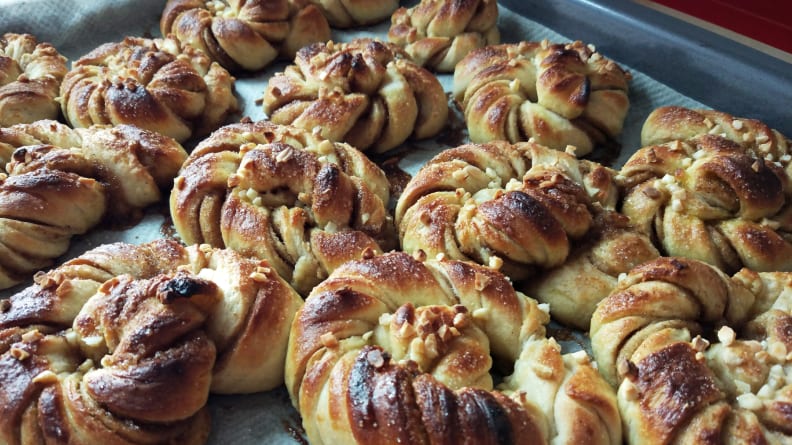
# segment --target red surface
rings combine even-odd
[[[654,0],[655,2],[707,21],[787,52],[792,53],[792,1],[786,0]]]

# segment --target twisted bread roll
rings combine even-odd
[[[327,139],[346,142],[361,150],[387,151],[401,144],[409,137],[420,139],[435,136],[445,125],[448,113],[448,105],[442,86],[432,74],[409,60],[409,56],[395,45],[369,39],[357,39],[350,42],[337,44],[332,42],[311,45],[298,51],[294,64],[270,79],[263,98],[264,110],[273,122],[291,125],[310,131],[317,131]]]
[[[155,39],[128,37],[121,42],[104,44],[77,60],[65,77],[60,90],[61,108],[67,120],[73,127],[88,127],[94,124],[131,124],[169,136],[181,142],[196,134],[205,134],[221,125],[229,115],[237,111],[237,101],[233,93],[233,79],[224,68],[213,62],[201,51],[187,45],[181,45],[175,38]]]
[[[18,144],[37,144],[21,146],[13,152],[12,159],[6,166],[7,178],[0,178],[0,288],[6,288],[18,283],[65,252],[72,236],[84,233],[102,221],[129,223],[140,217],[143,208],[160,200],[162,190],[167,188],[187,155],[183,148],[171,138],[126,125],[113,128],[96,127],[74,130],[53,121],[43,121],[32,124],[19,124],[0,132],[0,147],[12,147]]]
[[[168,0],[160,21],[160,29],[163,35],[171,34],[178,40],[201,50],[230,71],[255,71],[266,67],[278,56],[293,58],[297,50],[310,43],[327,41],[330,37],[330,28],[320,9],[305,0]]]
[[[643,130],[645,140],[649,144],[635,153],[621,170],[619,179],[626,192],[622,211],[646,233],[651,235],[668,255],[687,257],[705,261],[732,274],[744,266],[761,271],[792,270],[792,245],[788,239],[792,224],[790,209],[790,168],[788,147],[784,138],[756,121],[740,120],[715,112],[699,112],[676,108],[657,109],[648,119]]]
[[[618,386],[619,407],[624,419],[629,443],[788,443],[792,438],[792,353],[792,277],[788,272],[759,273],[744,269],[731,278],[716,268],[695,260],[663,257],[639,266],[622,279],[612,294],[600,304],[592,320],[591,330],[592,346],[602,373],[612,383]],[[708,329],[720,327],[716,335]]]
[[[49,443],[109,443],[114,444],[205,443],[210,423],[205,405],[209,392],[249,392],[270,389],[282,383],[288,331],[301,299],[265,262],[244,258],[234,252],[195,246],[185,249],[175,242],[161,240],[144,246],[116,245],[102,247],[51,272],[32,289],[11,299],[0,319],[0,338],[9,339],[0,344],[0,375],[5,383],[0,388],[0,442],[11,444],[39,443],[35,439]],[[30,313],[34,303],[45,301],[47,295],[61,298],[59,320],[53,324],[53,311]],[[27,312],[33,325],[24,326],[23,318],[3,315]],[[72,329],[57,331],[54,327],[73,317]],[[133,272],[115,276],[98,287],[97,280],[115,272]],[[71,309],[82,304],[78,315]],[[97,287],[95,295],[85,299]]]
[[[56,101],[61,83],[67,71],[66,60],[54,47],[47,43],[38,43],[36,38],[29,34],[5,33],[0,40],[0,128],[20,123],[29,123],[42,119],[57,119],[59,107]]]
[[[388,249],[395,243],[395,232],[386,208],[389,198],[389,186],[383,172],[362,154],[348,145],[330,142],[306,131],[262,121],[257,123],[240,123],[221,128],[197,146],[185,163],[171,194],[171,212],[176,230],[187,244],[207,243],[217,247],[228,247],[248,255],[264,258],[302,294],[306,294],[333,269],[348,259],[360,258],[362,251]]]
[[[410,252],[421,250],[431,257],[441,254],[454,259],[467,260],[498,267],[516,281],[527,281],[532,296],[550,304],[553,315],[564,323],[585,328],[597,302],[608,294],[619,274],[658,254],[648,238],[634,230],[623,217],[613,211],[618,195],[611,170],[593,162],[577,159],[572,155],[529,142],[514,144],[500,141],[486,144],[469,144],[444,151],[427,163],[409,182],[397,203],[396,218],[403,250]]]
[[[357,26],[373,24],[384,20],[393,13],[399,4],[398,0],[309,0],[320,8],[332,26],[339,28],[348,28]]]
[[[544,337],[544,325],[549,318],[536,302],[514,291],[507,279],[495,270],[460,261],[421,261],[401,252],[345,263],[313,291],[295,318],[289,343],[286,368],[286,386],[303,419],[303,425],[311,444],[346,443],[418,444],[439,443],[592,443],[621,444],[621,427],[613,393],[584,353],[560,355],[560,346]],[[495,392],[489,371],[492,364],[491,350],[495,358],[514,364],[514,372]]]
[[[615,63],[595,51],[594,47],[578,41],[567,44],[553,44],[543,41],[489,46],[473,51],[458,63],[455,69],[453,90],[456,100],[461,103],[471,140],[475,142],[486,142],[492,140],[524,141],[532,138],[539,143],[562,151],[568,144],[576,147],[578,157],[591,153],[595,146],[611,141],[620,134],[629,106],[627,92],[630,75]]]
[[[387,37],[390,41],[404,48],[418,64],[440,72],[453,72],[455,65],[472,50],[499,43],[500,37],[497,26],[498,12],[497,2],[493,0],[480,0],[472,2],[460,0],[422,0],[419,4],[409,9],[402,7],[395,11],[391,18],[392,23]]]

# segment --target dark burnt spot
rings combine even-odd
[[[179,298],[189,298],[203,291],[205,287],[200,281],[192,277],[184,275],[179,275],[174,278],[163,283],[159,287],[157,294],[161,301],[166,304],[174,301]]]

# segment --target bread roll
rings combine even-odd
[[[591,327],[592,347],[602,374],[618,388],[618,404],[625,422],[625,434],[629,444],[656,443],[786,443],[792,439],[792,382],[789,378],[792,367],[792,300],[792,275],[781,272],[756,272],[745,269],[730,277],[714,267],[693,259],[665,257],[641,265],[621,279],[611,295],[600,303],[593,317]]]
[[[303,301],[264,261],[245,258],[234,252],[202,246],[183,247],[174,241],[159,240],[143,246],[120,244],[102,246],[42,276],[34,286],[4,302],[0,316],[0,374],[4,382],[0,389],[0,442],[10,444],[27,444],[33,440],[63,443],[65,439],[79,443],[144,444],[174,443],[201,444],[207,441],[210,425],[206,403],[209,393],[245,393],[271,389],[282,384],[288,333],[294,314]]]
[[[206,134],[221,125],[227,117],[237,111],[237,101],[233,92],[234,78],[218,64],[212,62],[202,51],[179,43],[175,38],[153,39],[127,37],[122,42],[104,44],[74,62],[61,85],[60,98],[63,114],[73,127],[88,127],[95,124],[130,124],[168,136],[182,143],[192,136]]]
[[[544,336],[544,325],[550,317],[536,302],[515,291],[505,277],[496,271],[467,262],[417,259],[401,252],[345,263],[313,290],[294,320],[287,359],[286,386],[301,416],[310,443],[370,444],[491,443],[621,444],[621,423],[616,410],[615,397],[584,352],[562,355],[558,344]],[[503,361],[514,373],[495,389],[489,372],[494,359]]]
[[[394,45],[370,39],[357,39],[346,43],[313,44],[297,52],[295,63],[270,79],[263,98],[264,110],[272,122],[294,126],[310,131],[317,131],[322,136],[333,141],[346,142],[363,151],[383,152],[397,147],[409,138],[422,139],[434,136],[445,126],[448,114],[447,100],[441,84],[430,72],[414,63],[402,49]]]
[[[0,288],[7,288],[28,278],[36,271],[51,264],[54,259],[66,252],[72,236],[85,233],[101,222],[130,224],[140,219],[144,208],[161,200],[162,191],[169,188],[187,154],[180,144],[171,138],[149,131],[126,125],[111,128],[99,126],[74,130],[54,121],[41,121],[31,124],[20,124],[0,131],[0,151],[15,147],[10,162],[5,165],[8,177],[0,178]]]
[[[454,95],[463,110],[471,141],[507,140],[513,143],[530,139],[554,149],[563,150],[569,145],[576,147],[575,154],[583,157],[599,145],[611,144],[620,133],[629,107],[628,90],[630,75],[614,62],[598,53],[592,45],[586,45],[579,41],[563,44],[542,41],[495,45],[473,51],[458,63],[454,71]]]
[[[534,297],[550,304],[551,314],[563,323],[585,329],[596,304],[610,292],[618,275],[645,261],[658,255],[649,238],[633,228],[627,219],[615,212],[618,193],[613,177],[615,172],[594,162],[576,159],[573,155],[548,148],[532,142],[514,144],[498,141],[485,144],[469,144],[444,151],[424,165],[408,184],[397,202],[396,217],[402,248],[406,252],[422,251],[431,257],[440,255],[459,260],[468,260],[499,268]]]
[[[788,142],[784,137],[757,121],[743,120],[717,112],[688,110],[677,107],[664,107],[655,111],[648,117],[643,129],[643,139],[648,145],[636,151],[623,167],[618,179],[626,194],[621,210],[642,230],[654,239],[665,254],[692,258],[711,263],[730,274],[744,267],[760,271],[792,271],[792,245],[789,240],[791,226],[789,201],[791,168]]]
[[[310,43],[330,40],[330,27],[320,9],[306,0],[250,0],[242,1],[192,0],[168,0],[160,21],[160,29],[163,35],[171,34],[180,41],[200,49],[210,57],[232,72],[261,70],[278,57],[293,58],[297,50]]]
[[[275,270],[304,295],[333,269],[346,260],[359,258],[365,250],[388,250],[395,245],[396,233],[386,207],[389,200],[389,186],[384,173],[361,153],[347,144],[333,143],[306,131],[264,122],[233,124],[222,128],[200,143],[190,155],[176,180],[171,196],[171,212],[176,230],[186,243],[207,243],[217,247],[228,247],[249,255],[267,259]]]
[[[66,60],[53,46],[47,43],[39,43],[33,35],[27,34],[5,33],[0,39],[0,127],[5,127],[20,123],[30,123],[43,119],[54,119],[58,117],[59,107],[56,101],[59,91],[59,87],[67,71]]]
[[[411,8],[402,7],[395,11],[391,18],[391,25],[388,35],[388,40],[404,48],[418,64],[439,72],[453,72],[456,64],[471,51],[478,48],[499,43],[500,35],[497,27],[498,13],[497,1],[491,0],[466,1],[462,0],[422,0],[419,4]]]

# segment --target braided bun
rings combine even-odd
[[[716,112],[701,112],[677,108],[661,108],[652,113],[644,125],[644,138],[649,144],[635,153],[621,170],[619,179],[626,192],[622,210],[644,232],[651,235],[668,255],[688,257],[708,262],[731,274],[744,266],[759,271],[792,271],[792,244],[788,240],[792,227],[789,222],[790,178],[790,157],[785,138],[756,121],[741,120]]]
[[[392,14],[399,4],[398,0],[309,0],[320,8],[332,26],[339,28],[347,28],[377,23],[385,19]]]
[[[485,144],[469,144],[444,151],[428,162],[409,182],[397,203],[396,218],[403,250],[410,252],[421,250],[431,257],[441,254],[453,259],[472,260],[480,264],[495,266],[516,281],[526,281],[530,294],[550,305],[553,316],[564,323],[586,328],[596,303],[608,294],[619,274],[658,254],[648,238],[632,229],[624,218],[613,211],[618,195],[611,170],[593,162],[577,159],[572,155],[529,142],[514,144],[501,141]]]
[[[223,127],[198,145],[184,164],[171,195],[171,212],[177,232],[187,244],[207,243],[217,247],[228,247],[266,260],[301,293],[306,294],[331,270],[348,259],[358,258],[364,250],[388,249],[395,244],[395,232],[386,208],[389,198],[388,182],[382,170],[349,145],[330,142],[303,130],[262,121],[257,123],[241,123]]]
[[[181,42],[200,49],[230,71],[254,71],[262,69],[271,63],[277,56],[293,58],[297,50],[310,43],[327,41],[330,37],[330,28],[320,9],[305,0],[253,0],[243,1],[197,0],[168,0],[160,21],[160,29],[163,35],[171,34]]]
[[[549,318],[536,302],[513,290],[506,277],[497,272],[468,262],[419,260],[401,252],[345,263],[314,289],[295,318],[289,343],[286,368],[286,383],[293,402],[303,416],[303,425],[310,443],[405,443],[416,444],[443,443],[598,443],[621,444],[621,426],[612,392],[584,353],[561,355],[557,342],[544,338],[544,325]],[[493,357],[514,364],[514,372],[495,392],[489,371],[492,363]]]
[[[744,269],[731,278],[716,268],[696,260],[663,257],[639,266],[624,277],[612,293],[597,309],[591,323],[592,347],[603,375],[618,388],[619,407],[626,424],[628,443],[786,443],[792,440],[792,383],[789,379],[792,363],[792,275],[779,272],[759,273]]]
[[[237,101],[233,93],[233,79],[225,69],[213,62],[201,51],[180,43],[173,38],[151,39],[128,37],[121,42],[104,44],[77,60],[65,77],[60,90],[62,112],[73,127],[88,127],[94,124],[130,124],[166,135],[182,142],[194,135],[207,133],[221,125],[229,115],[237,111]]]
[[[578,41],[567,44],[552,44],[544,41],[490,46],[473,51],[458,63],[454,72],[454,96],[462,105],[471,141],[484,142],[493,140],[524,141],[533,138],[536,142],[563,151],[568,144],[577,148],[576,155],[583,156],[591,152],[595,146],[611,141],[620,134],[629,105],[627,93],[630,75],[615,63],[596,52],[593,47]]]
[[[440,72],[453,72],[455,65],[472,50],[499,43],[500,37],[497,26],[498,14],[497,2],[493,0],[478,0],[473,2],[458,0],[422,0],[419,4],[409,9],[402,7],[395,11],[391,19],[392,23],[388,35],[388,40],[404,48],[418,64]]]
[[[408,55],[395,45],[369,39],[357,39],[350,42],[337,44],[332,42],[311,45],[298,51],[294,64],[270,79],[263,98],[264,110],[273,122],[291,125],[310,131],[316,130],[327,139],[346,142],[361,150],[386,151],[398,146],[410,137],[421,139],[435,136],[445,125],[448,113],[447,99],[440,83],[430,72],[410,61]]]
[[[67,72],[66,59],[49,43],[38,43],[36,38],[29,34],[5,33],[0,40],[0,128],[20,123],[30,123],[42,119],[57,119],[59,107],[56,101],[60,84]]]
[[[40,277],[32,288],[9,299],[0,317],[0,374],[5,382],[0,388],[0,441],[11,444],[28,443],[30,436],[60,443],[66,438],[77,443],[143,444],[168,443],[202,444],[208,439],[209,421],[206,403],[209,392],[232,393],[268,390],[282,383],[288,328],[302,299],[262,261],[243,258],[234,252],[195,246],[185,249],[175,242],[160,240],[144,246],[116,245],[101,247]],[[49,301],[52,296],[58,301],[43,312],[32,309],[37,303]],[[99,280],[118,272],[123,272],[100,285]],[[72,327],[61,331],[63,323]]]
[[[10,162],[5,165],[8,175],[0,180],[0,288],[6,288],[18,283],[65,252],[72,236],[84,233],[102,221],[128,223],[140,218],[144,208],[160,200],[162,190],[169,186],[187,155],[182,146],[169,137],[127,125],[111,128],[101,127],[73,130],[54,121],[41,121],[33,124],[20,124],[0,131],[0,151],[18,144],[36,144],[21,146],[14,151]]]

